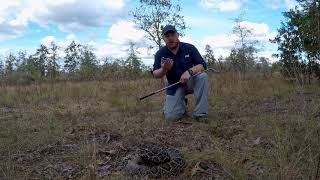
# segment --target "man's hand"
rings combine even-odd
[[[191,76],[189,72],[187,71],[186,71],[181,75],[180,80],[181,83],[186,83],[189,79]]]
[[[166,72],[170,70],[172,68],[173,64],[173,60],[169,58],[162,58],[161,61],[161,68],[163,68]]]

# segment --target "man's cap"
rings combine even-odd
[[[166,25],[162,30],[162,35],[166,35],[165,34],[171,31],[172,32],[177,32],[176,28],[172,25]]]

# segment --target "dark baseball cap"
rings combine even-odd
[[[172,32],[177,32],[176,28],[172,25],[166,25],[162,30],[162,35],[166,35],[165,34],[171,31]]]

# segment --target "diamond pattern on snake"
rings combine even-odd
[[[155,144],[144,144],[139,147],[136,152],[128,162],[125,168],[125,170],[129,175],[136,176],[136,175],[141,176],[146,176],[154,178],[166,177],[175,176],[179,174],[182,171],[186,164],[181,153],[176,149],[162,146]]]

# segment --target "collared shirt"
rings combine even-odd
[[[153,67],[153,71],[158,69],[161,68],[161,58],[168,58],[173,59],[173,64],[172,68],[168,71],[166,75],[169,85],[173,84],[179,81],[182,74],[190,68],[191,68],[196,65],[201,64],[202,64],[204,68],[206,68],[206,64],[199,52],[195,46],[191,44],[182,42],[179,42],[179,47],[178,51],[176,55],[171,52],[166,46],[162,47],[155,55],[155,57]],[[176,91],[177,87],[181,87],[186,85],[181,83],[175,86],[174,86],[167,89],[167,94],[170,95],[174,95]]]

